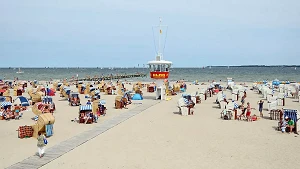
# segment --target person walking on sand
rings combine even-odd
[[[38,136],[37,138],[38,142],[37,144],[39,156],[40,158],[44,156],[45,150],[45,145],[46,147],[45,141],[46,137],[40,132],[38,132]]]
[[[260,116],[263,117],[263,112],[262,114],[263,106],[264,101],[262,100],[261,99],[258,103],[259,107]]]

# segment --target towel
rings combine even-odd
[[[46,136],[48,137],[53,135],[53,124],[48,124],[50,125],[46,125]]]

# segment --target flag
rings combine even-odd
[[[160,34],[162,34],[162,30],[160,28]]]

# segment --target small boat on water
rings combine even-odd
[[[20,74],[24,73],[25,72],[21,71],[20,67],[18,72],[15,73]]]

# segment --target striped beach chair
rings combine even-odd
[[[298,113],[297,110],[291,109],[283,109],[283,118],[281,119],[284,119],[284,117],[288,117],[292,119],[295,123],[295,127],[294,125],[295,128],[295,131],[298,135],[297,128]]]
[[[85,114],[84,115],[85,117],[87,112],[92,112],[92,105],[88,105],[90,104],[86,105],[80,105],[79,110],[79,123],[81,123],[90,124],[94,122],[94,118],[91,118],[89,117],[86,119],[81,118],[81,113]]]

